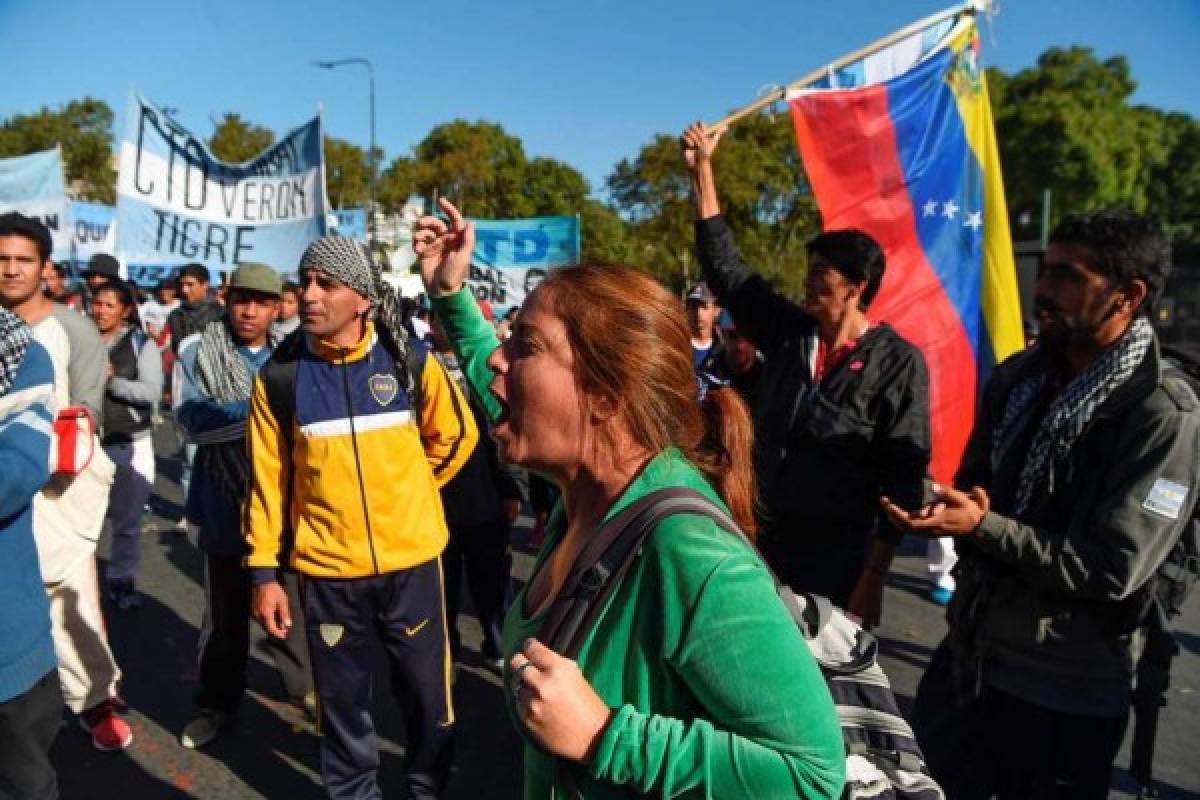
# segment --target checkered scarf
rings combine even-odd
[[[1066,456],[1098,408],[1128,379],[1142,362],[1153,341],[1153,330],[1146,317],[1138,317],[1118,342],[1071,381],[1050,405],[1042,419],[1032,441],[1020,474],[1015,512],[1018,516],[1027,510],[1037,488],[1044,485],[1047,493],[1054,490],[1053,462]],[[1045,371],[1022,380],[1010,393],[1004,413],[992,437],[992,462],[998,463],[1002,449],[1032,403],[1045,389],[1047,380]]]
[[[227,315],[208,323],[202,331],[196,359],[197,383],[206,394],[220,404],[248,400],[251,395],[254,375],[250,373],[238,350],[239,346],[231,330]],[[273,349],[277,343],[276,337],[269,330],[267,346]]]
[[[370,300],[372,305],[371,313],[377,325],[390,335],[395,347],[394,356],[398,373],[403,376],[409,393],[414,390],[414,379],[407,363],[407,331],[403,323],[403,314],[399,299],[393,288],[382,280],[381,268],[372,258],[367,248],[351,239],[336,235],[328,235],[311,243],[302,255],[299,272],[310,269],[329,275]]]
[[[29,343],[32,337],[29,328],[21,318],[6,309],[0,308],[0,395],[6,394],[11,386],[22,362]]]
[[[196,382],[202,392],[220,404],[250,400],[254,376],[248,369],[238,350],[239,346],[225,314],[209,323],[202,329],[196,359]],[[204,445],[197,454],[194,469],[208,473],[220,496],[239,498],[243,496],[249,480],[250,467],[245,445],[245,422],[241,421],[207,433],[195,439],[197,443]],[[276,338],[269,332],[267,346],[273,348],[276,344]]]

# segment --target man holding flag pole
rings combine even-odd
[[[718,141],[701,122],[688,128],[683,137],[684,154],[691,176],[698,210],[697,245],[706,280],[745,336],[766,356],[763,403],[757,418],[756,468],[766,511],[758,544],[773,568],[795,591],[822,594],[873,626],[880,621],[884,579],[899,539],[896,529],[882,522],[874,500],[882,492],[913,508],[921,503],[929,452],[928,378],[922,355],[888,325],[873,324],[866,316],[885,275],[884,254],[872,237],[856,229],[826,231],[808,243],[809,265],[804,302],[797,304],[781,296],[742,262],[719,207],[711,159]]]
[[[729,126],[777,101],[788,102],[801,155],[826,231],[857,229],[874,241],[886,256],[887,270],[865,317],[872,326],[885,324],[918,349],[928,369],[929,471],[937,481],[951,481],[973,422],[977,382],[994,363],[1020,348],[1022,343],[1014,264],[986,84],[980,71],[975,17],[987,5],[974,1],[934,14],[828,65],[707,127],[689,129],[685,149],[701,156]],[[715,186],[708,200],[703,195],[704,164],[693,169],[701,220],[696,227],[701,259],[734,247],[718,221]],[[776,468],[787,460],[765,458],[768,445],[795,453],[797,442],[776,441],[770,413],[760,415],[760,480],[770,492]],[[803,402],[777,412],[788,430],[803,418]],[[872,621],[871,604],[863,605],[863,591],[852,605]],[[804,361],[811,378],[817,358],[816,351]],[[859,422],[871,423],[871,414],[858,413]],[[944,596],[953,584],[938,582]],[[902,505],[912,499],[893,497]],[[779,497],[795,502],[785,491]]]

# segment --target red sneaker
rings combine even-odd
[[[116,712],[123,704],[119,698],[109,698],[93,708],[83,711],[79,718],[82,727],[91,734],[94,747],[101,751],[109,751],[122,750],[130,746],[133,740],[133,732],[129,725]]]

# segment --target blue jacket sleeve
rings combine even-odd
[[[239,401],[221,404],[207,396],[198,385],[196,370],[196,358],[199,347],[198,339],[183,347],[177,359],[173,381],[175,416],[178,423],[189,437],[246,422],[249,410],[249,401]]]
[[[8,393],[0,397],[0,519],[11,517],[28,505],[48,479],[51,427],[55,404],[53,368],[48,353],[35,342],[30,344]]]

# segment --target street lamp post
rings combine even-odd
[[[369,241],[373,243],[375,239],[375,219],[374,215],[376,200],[376,173],[377,169],[375,153],[375,89],[373,68],[371,63],[368,59],[361,57],[352,57],[335,60],[312,62],[319,68],[332,70],[336,67],[355,64],[364,66],[369,74],[370,143],[368,154],[369,172],[369,207],[367,211],[367,229]]]

